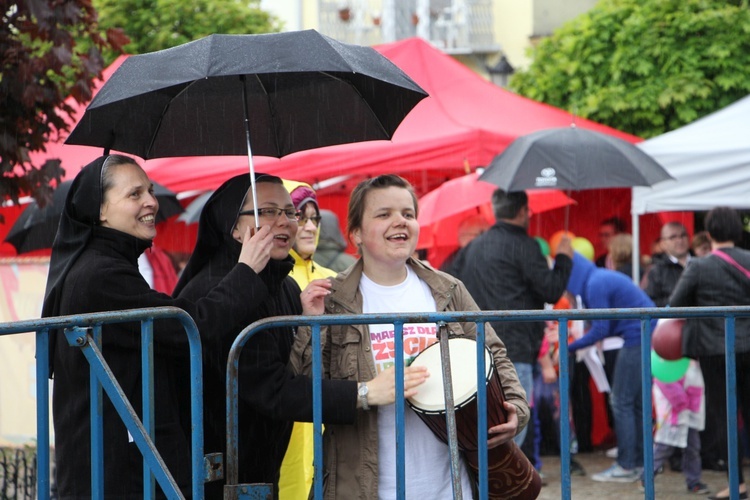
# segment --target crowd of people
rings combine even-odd
[[[391,174],[364,180],[351,192],[345,232],[359,256],[345,254],[347,243],[334,212],[322,210],[312,186],[264,174],[235,176],[215,191],[202,210],[196,245],[173,290],[153,256],[141,271],[156,233],[155,217],[159,208],[150,179],[133,158],[108,154],[81,169],[70,190],[53,248],[43,310],[43,317],[172,305],[183,309],[197,322],[202,344],[205,453],[226,453],[226,365],[230,347],[239,332],[255,320],[282,315],[299,315],[545,309],[563,301],[577,308],[624,308],[750,304],[750,252],[734,246],[742,236],[742,224],[736,211],[719,206],[705,217],[706,234],[695,234],[692,249],[686,227],[674,221],[661,229],[660,251],[636,285],[628,264],[633,243],[619,219],[604,220],[601,230],[609,251],[595,262],[574,251],[569,238],[563,236],[549,259],[528,232],[530,215],[526,193],[496,190],[491,198],[496,223],[490,227],[465,224],[466,236],[442,273],[414,256],[419,234],[417,197],[406,179]],[[324,452],[323,474],[325,498],[394,498],[396,485],[394,326],[389,324],[331,326],[322,328]],[[266,329],[249,339],[239,360],[239,483],[270,483],[278,499],[306,498],[312,486],[312,337],[308,327]],[[708,494],[701,480],[701,460],[720,467],[727,459],[723,326],[721,319],[689,319],[684,327],[682,352],[694,360],[684,378],[673,384],[654,383],[654,395],[680,435],[664,430],[655,434],[657,470],[678,449],[688,492]],[[557,331],[545,322],[491,322],[485,330],[486,342],[504,399],[500,404],[507,420],[488,429],[488,449],[515,442],[520,447],[550,430],[527,424],[539,421],[543,398],[535,389],[556,384]],[[611,391],[609,401],[618,454],[614,465],[591,476],[594,481],[638,482],[643,473],[640,321],[636,320],[595,320],[568,340],[575,372],[585,367],[577,362],[608,339],[618,338],[614,348],[602,354]],[[88,366],[80,350],[68,344],[62,332],[53,332],[51,339],[57,494],[61,498],[91,497]],[[163,321],[154,324],[156,424],[155,444],[184,495],[190,496],[190,395],[186,337],[177,322]],[[405,412],[407,497],[452,498],[450,456],[445,441],[411,410]],[[139,498],[144,488],[138,449],[110,403],[103,403],[105,456],[104,485],[107,497]],[[102,348],[107,363],[140,415],[140,331],[138,324],[123,323],[103,326]],[[745,422],[750,422],[750,322],[737,319],[737,401]],[[404,358],[407,364],[438,339],[434,322],[404,327]],[[404,368],[404,396],[409,399],[440,374],[415,365]],[[463,462],[458,473],[465,499],[476,493],[476,474]],[[475,323],[449,324],[450,338],[476,338]],[[223,479],[205,483],[206,498],[223,498]],[[573,437],[582,430],[574,415],[570,420]],[[541,470],[539,451],[529,453],[531,462]],[[574,408],[576,378],[571,378],[570,391]],[[741,499],[747,495],[741,469]],[[586,474],[574,461],[572,471]],[[713,498],[728,498],[726,489]]]

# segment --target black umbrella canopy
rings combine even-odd
[[[574,127],[544,129],[518,138],[499,155],[495,157],[479,179],[492,183],[508,191],[538,188],[553,188],[573,190],[641,186],[649,186],[672,177],[658,162],[633,144],[610,135]]]
[[[4,241],[13,245],[19,254],[52,247],[64,206],[72,181],[64,181],[54,190],[52,201],[43,208],[39,208],[36,202],[32,202],[23,211],[9,231]],[[156,217],[156,223],[161,222],[174,215],[180,214],[184,210],[173,192],[160,184],[154,183],[154,193],[159,202],[159,210]]]
[[[170,49],[129,57],[103,86],[65,143],[97,146],[134,154],[144,159],[176,156],[245,155],[249,152],[243,124],[247,115],[252,154],[279,157],[301,150],[352,142],[390,139],[403,118],[427,94],[403,72],[372,48],[341,43],[312,30],[259,35],[214,35]]]

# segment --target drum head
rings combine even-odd
[[[450,338],[449,343],[454,403],[457,409],[473,400],[476,394],[477,367],[476,340],[468,338]],[[446,410],[445,403],[443,377],[441,367],[441,355],[439,341],[425,349],[412,361],[411,366],[426,366],[430,374],[425,383],[418,387],[418,394],[407,400],[415,410],[425,413],[440,413]],[[486,372],[485,381],[489,380],[494,369],[492,357],[489,351],[485,346],[485,368]]]

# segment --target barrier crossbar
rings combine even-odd
[[[729,482],[732,500],[739,499],[738,486],[737,437],[735,432],[737,428],[735,341],[735,318],[750,318],[750,306],[726,306],[717,307],[507,311],[455,312],[303,316],[281,316],[260,320],[246,327],[236,338],[231,348],[227,365],[227,452],[226,463],[227,491],[252,491],[252,485],[238,485],[238,364],[241,350],[252,335],[269,328],[310,326],[312,334],[312,364],[314,455],[314,472],[313,491],[315,499],[323,499],[322,404],[321,327],[333,325],[392,324],[395,332],[396,402],[396,443],[397,499],[405,499],[404,398],[403,376],[404,372],[403,325],[413,323],[439,323],[473,322],[477,324],[477,391],[479,458],[478,490],[481,500],[488,499],[487,448],[487,409],[483,347],[485,339],[484,324],[490,322],[554,321],[558,323],[560,339],[568,338],[568,320],[639,320],[641,324],[641,372],[645,499],[654,500],[651,376],[651,320],[663,318],[695,318],[720,317],[725,319],[725,334]],[[569,364],[567,343],[559,343],[559,373],[560,415],[569,415]],[[566,500],[571,499],[570,448],[561,444],[561,497]],[[569,443],[571,435],[567,418],[560,418],[560,443]],[[449,440],[451,453],[457,453],[455,440]]]
[[[192,474],[192,498],[203,499],[203,484],[210,467],[203,459],[203,412],[202,403],[203,381],[200,337],[193,319],[184,310],[173,307],[160,307],[64,316],[4,323],[0,323],[0,336],[36,332],[37,469],[37,490],[39,499],[50,499],[49,370],[49,336],[52,331],[63,330],[69,345],[79,347],[90,365],[91,427],[91,498],[104,498],[104,481],[103,464],[105,459],[103,437],[102,390],[106,393],[143,456],[144,462],[144,499],[155,498],[155,480],[168,498],[185,498],[154,445],[153,338],[153,321],[169,319],[179,321],[186,332],[189,347],[190,367],[192,446],[191,468]],[[143,419],[140,419],[125,395],[101,353],[101,331],[103,325],[140,321],[142,340],[141,344]]]

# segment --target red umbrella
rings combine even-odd
[[[479,173],[475,172],[443,183],[440,187],[424,195],[419,201],[419,210],[420,238],[417,248],[431,250],[429,258],[433,264],[437,264],[449,253],[458,247],[458,229],[460,224],[470,216],[477,215],[490,225],[494,223],[494,216],[491,204],[491,196],[497,185],[478,180]],[[531,211],[536,214],[574,204],[574,200],[561,191],[553,189],[536,189],[527,191]]]
[[[470,174],[449,180],[436,189],[424,195],[419,201],[419,222],[421,227],[426,227],[458,214],[466,216],[476,213],[483,213],[485,204],[489,211],[485,212],[492,217],[491,202],[491,195],[498,186],[478,179],[480,172]],[[527,191],[529,199],[529,206],[533,213],[539,213],[576,203],[561,191],[554,189],[537,189]]]

